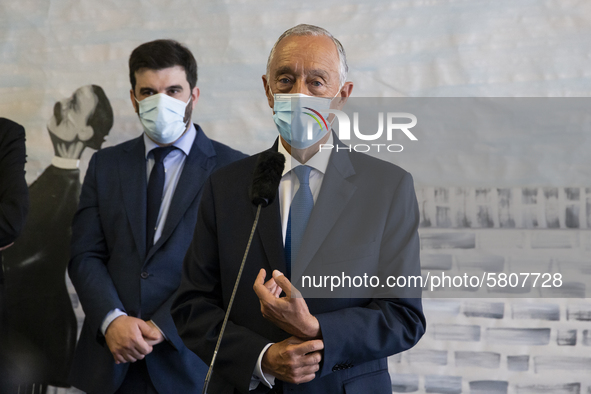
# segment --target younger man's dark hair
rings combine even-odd
[[[175,40],[165,39],[160,39],[149,42],[143,44],[134,49],[129,58],[129,75],[131,84],[134,91],[136,83],[135,72],[143,68],[154,70],[159,70],[175,66],[179,66],[183,67],[186,73],[187,80],[192,90],[197,84],[197,64],[195,59],[189,49]]]

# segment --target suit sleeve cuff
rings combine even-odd
[[[264,347],[259,355],[255,369],[253,373],[250,385],[248,390],[252,390],[256,389],[261,381],[266,387],[272,388],[275,382],[275,376],[262,372],[262,359],[264,355],[267,350],[273,343],[269,343]]]
[[[127,316],[127,313],[123,312],[119,308],[115,308],[107,314],[103,321],[101,325],[101,331],[103,335],[104,336],[110,324],[118,317],[123,316]]]

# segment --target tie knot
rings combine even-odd
[[[153,156],[156,163],[162,163],[165,158],[171,151],[175,149],[175,147],[171,145],[172,146],[160,147],[156,148],[152,150]]]
[[[309,179],[310,173],[312,168],[308,166],[304,165],[299,165],[292,169],[298,178],[300,184],[309,184]]]

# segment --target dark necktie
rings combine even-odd
[[[285,247],[286,267],[286,276],[291,280],[291,264],[296,258],[299,251],[304,233],[312,210],[314,205],[313,196],[310,189],[309,180],[310,173],[312,168],[303,164],[292,169],[298,178],[300,185],[291,203],[287,228],[286,233]]]
[[[165,158],[175,147],[173,146],[154,148],[152,151],[155,162],[149,177],[147,192],[147,216],[146,247],[146,254],[154,244],[154,235],[156,230],[157,220],[161,205],[165,180],[165,171],[163,162]]]

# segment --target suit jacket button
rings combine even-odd
[[[149,277],[149,273],[145,271],[143,272],[142,272],[140,276],[141,276],[142,279],[147,279]]]

